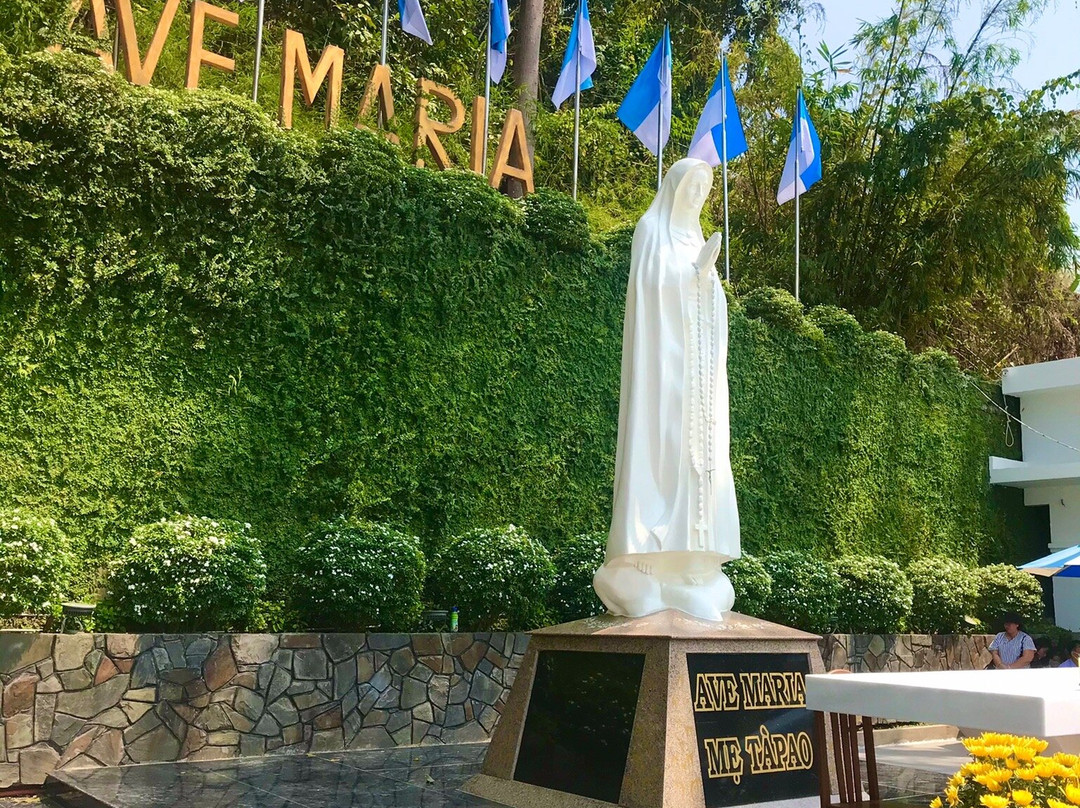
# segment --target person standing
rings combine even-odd
[[[1035,656],[1036,650],[1034,641],[1027,633],[1022,630],[1022,620],[1018,614],[1010,612],[1003,617],[1004,630],[997,635],[989,647],[992,655],[992,664],[995,669],[1015,669],[1028,668]]]

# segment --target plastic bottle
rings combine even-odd
[[[459,609],[455,605],[450,612],[450,632],[458,632],[459,616]]]

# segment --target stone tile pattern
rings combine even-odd
[[[280,752],[297,753],[488,741],[507,698],[528,643],[528,635],[511,633],[445,634],[118,635],[92,634],[64,635],[0,632],[0,788],[41,784],[50,771],[158,761],[223,759]]]
[[[967,670],[984,668],[992,659],[988,647],[995,635],[921,635],[913,634],[891,635],[831,634],[823,636],[819,644],[826,670],[845,669],[855,672],[881,672]]]
[[[157,761],[222,759],[282,752],[297,753],[486,741],[491,736],[527,647],[528,635],[508,633],[475,634],[71,635],[0,632],[0,788],[41,784],[50,771]],[[989,636],[827,635],[820,643],[827,669],[844,668],[859,671],[981,668],[989,659]]]

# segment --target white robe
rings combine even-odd
[[[711,187],[712,171],[701,161],[686,158],[669,169],[656,198],[635,229],[624,321],[621,390],[612,522],[607,547],[607,561],[630,554],[689,551],[716,554],[723,561],[740,557],[739,519],[731,469],[727,369],[728,329],[726,299],[714,266],[700,272],[694,265],[705,243],[698,218],[703,200],[688,199],[687,180],[704,169]]]

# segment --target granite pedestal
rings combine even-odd
[[[721,622],[702,621],[673,610],[639,618],[602,616],[535,631],[479,775],[467,781],[464,791],[517,808],[576,808],[620,805],[626,808],[718,808],[749,804],[805,808],[817,805],[820,794],[812,713],[805,709],[804,675],[824,672],[815,635],[732,612]]]

